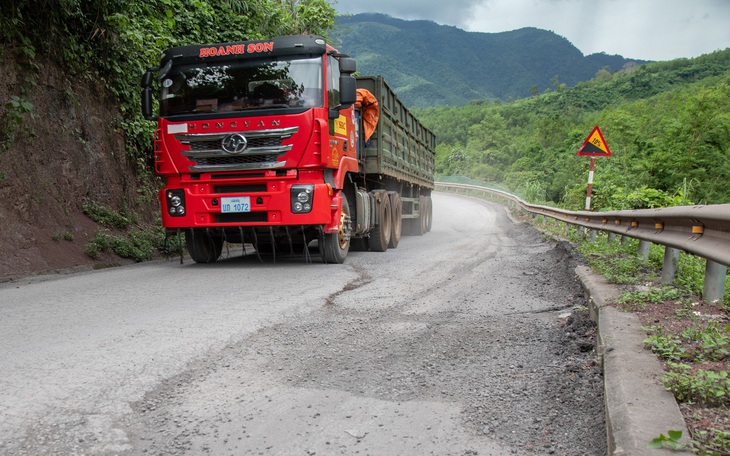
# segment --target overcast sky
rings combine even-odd
[[[652,60],[669,60],[682,57],[693,57],[730,47],[730,0],[335,0],[330,0],[339,14],[366,12],[375,12],[409,20],[424,19],[447,25],[452,25],[468,31],[489,32],[501,32],[527,27],[535,27],[552,31],[566,38],[586,55],[599,52],[621,55],[628,58]]]

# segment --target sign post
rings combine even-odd
[[[598,126],[596,125],[577,152],[577,156],[590,156],[590,162],[585,210],[589,212],[591,205],[592,189],[595,166],[595,157],[609,157],[612,155],[604,138]]]
[[[591,206],[592,188],[595,166],[595,157],[591,157],[590,159],[589,174],[587,188],[587,193],[585,207],[585,211],[589,211]]]

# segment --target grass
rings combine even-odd
[[[85,201],[83,204],[83,211],[87,216],[96,222],[106,227],[122,230],[127,229],[132,223],[131,218],[125,214],[114,210],[105,206],[92,201]]]
[[[161,226],[145,227],[139,226],[134,222],[139,218],[132,214],[127,214],[87,200],[83,205],[84,213],[90,218],[102,226],[93,239],[87,244],[85,251],[88,256],[94,259],[99,259],[106,252],[111,252],[123,258],[131,259],[137,262],[150,261],[157,253],[166,254],[172,253],[175,249],[172,243],[167,242],[165,231]]]
[[[52,239],[56,241],[64,240],[70,242],[71,242],[75,239],[75,235],[69,230],[65,230],[62,232],[58,232],[53,234]]]
[[[91,258],[98,259],[103,252],[111,252],[123,258],[132,259],[137,262],[150,261],[157,252],[164,252],[166,247],[164,230],[160,229],[134,229],[123,235],[115,235],[100,230],[95,237],[87,245],[85,252]]]

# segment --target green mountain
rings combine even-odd
[[[475,101],[465,106],[418,108],[416,113],[421,121],[435,132],[437,139],[436,173],[441,176],[465,176],[481,181],[500,184],[534,202],[555,202],[572,209],[580,209],[584,206],[589,160],[575,154],[595,125],[599,125],[613,156],[599,158],[596,166],[592,207],[597,210],[650,208],[676,205],[726,203],[730,202],[730,75],[730,48],[693,58],[649,63],[610,74],[606,72],[597,78],[510,103]]]
[[[416,107],[443,106],[460,106],[477,99],[497,99],[505,100],[523,98],[563,84],[570,86],[593,78],[604,66],[613,72],[633,63],[645,63],[615,55],[597,54],[586,56],[566,39],[552,32],[534,28],[525,28],[509,32],[495,33],[468,32],[455,27],[439,25],[430,21],[407,21],[380,14],[369,13],[337,17],[337,30],[335,36],[339,50],[356,58],[360,74],[382,74],[406,105]]]

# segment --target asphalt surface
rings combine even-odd
[[[546,239],[530,227],[513,223],[499,205],[443,194],[435,194],[433,231],[422,237],[403,237],[398,248],[384,253],[352,252],[345,265],[306,264],[302,257],[260,259],[231,249],[225,260],[209,266],[174,260],[92,272],[23,280],[0,285],[0,370],[0,454],[252,454],[491,455],[520,454],[604,455],[607,451],[602,372],[593,340],[596,330],[583,309],[587,304],[581,286],[575,279],[575,263],[563,245]]]

